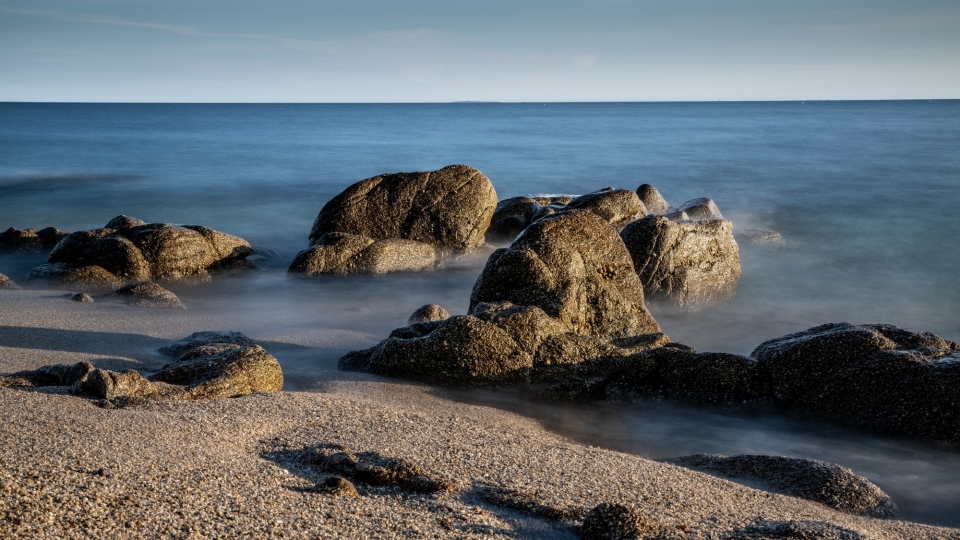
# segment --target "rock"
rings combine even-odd
[[[123,231],[139,226],[146,225],[146,222],[139,219],[124,215],[119,215],[108,222],[103,228]]]
[[[608,188],[583,195],[574,199],[567,204],[567,209],[576,209],[587,210],[601,217],[618,231],[631,222],[647,215],[648,211],[636,193],[629,190]]]
[[[306,276],[333,275],[345,276],[353,274],[353,262],[358,254],[373,243],[373,239],[362,236],[344,233],[327,233],[317,239],[314,246],[297,254],[288,270],[289,274],[302,274]]]
[[[745,244],[764,247],[781,247],[786,244],[780,233],[773,231],[751,228],[734,230],[734,237],[739,244]]]
[[[347,448],[336,444],[323,444],[303,450],[300,454],[300,462],[308,466],[315,467],[324,472],[342,476],[360,483],[376,486],[394,486],[406,491],[421,493],[452,492],[458,487],[454,482],[436,475],[404,459],[387,457],[374,452],[354,452]]]
[[[687,221],[691,219],[686,212],[680,211],[675,211],[673,212],[669,212],[663,215],[671,221],[676,222]]]
[[[620,234],[630,254],[645,293],[653,298],[668,300],[680,309],[693,309],[707,302],[728,300],[735,295],[737,283],[741,274],[739,249],[732,233],[732,226],[729,221],[673,222],[662,216],[648,216],[629,224]]]
[[[354,484],[344,478],[336,476],[332,476],[317,485],[317,492],[328,494],[332,496],[343,497],[358,497],[360,496]]]
[[[768,373],[752,358],[726,353],[702,353],[666,348],[669,354],[660,355],[657,359],[657,367],[658,383],[663,393],[673,399],[702,404],[730,405],[769,400],[773,393]]]
[[[498,203],[492,216],[491,222],[486,234],[487,241],[493,243],[510,242],[525,229],[534,220],[534,216],[544,208],[542,204],[533,198],[524,196],[503,199]]]
[[[828,523],[816,521],[799,520],[801,521],[761,521],[754,524],[728,533],[723,536],[724,540],[867,540],[869,537],[857,532]]]
[[[710,220],[723,220],[725,219],[720,212],[714,201],[708,198],[695,198],[684,203],[676,210],[687,213],[690,219],[697,221]]]
[[[158,393],[158,389],[138,372],[131,369],[119,373],[97,368],[80,384],[80,388],[85,394],[112,402],[116,400],[128,401],[144,399]]]
[[[582,540],[642,540],[653,539],[661,535],[665,529],[661,524],[650,518],[644,517],[634,509],[617,503],[601,503],[587,513],[577,531]]]
[[[71,233],[58,243],[51,253],[46,264],[31,271],[27,276],[29,282],[43,282],[55,285],[76,285],[88,290],[113,290],[124,284],[150,280],[166,282],[183,281],[208,281],[213,274],[256,267],[244,259],[253,252],[246,241],[202,226],[190,225],[150,224],[136,225],[140,220],[120,215],[108,224],[117,227]]]
[[[658,332],[660,328],[645,307],[643,291],[626,247],[613,229],[602,219],[589,211],[571,210],[545,217],[528,227],[509,248],[499,249],[492,254],[472,291],[470,306],[471,312],[479,303],[508,301],[516,305],[540,307],[547,315],[560,320],[572,332],[600,337],[611,338]]]
[[[721,455],[698,454],[668,460],[673,464],[733,479],[760,483],[763,487],[782,494],[811,500],[843,512],[880,518],[895,516],[898,512],[897,507],[888,495],[868,480],[839,465],[808,459],[762,455],[739,455],[727,457]]]
[[[125,286],[113,292],[110,296],[115,297],[128,298],[128,305],[142,307],[151,307],[174,308],[185,309],[185,307],[177,296],[171,292],[150,281],[146,281]]]
[[[277,261],[281,259],[281,255],[277,251],[263,246],[255,245],[250,245],[254,256],[260,257],[265,260],[272,261]]]
[[[0,253],[22,254],[31,253],[41,253],[51,249],[68,234],[53,227],[48,227],[40,230],[32,229],[18,229],[11,227],[0,234]]]
[[[4,274],[0,274],[0,290],[18,290],[22,288],[14,282]]]
[[[279,392],[283,385],[283,377],[281,368],[277,360],[258,345],[233,348],[214,349],[184,358],[189,351],[175,363],[167,365],[148,379],[153,382],[160,382],[182,386],[182,390],[170,396],[178,399],[203,399],[233,397],[260,392]]]
[[[335,232],[352,234],[376,240],[403,239],[424,243],[449,252],[467,251],[481,245],[497,204],[496,193],[490,181],[476,169],[463,165],[451,165],[435,172],[391,173],[367,179],[354,184],[332,199],[323,207],[315,221],[310,234],[311,247],[325,234]]]
[[[72,365],[64,364],[51,365],[34,370],[22,371],[3,375],[0,379],[0,387],[9,386],[41,387],[52,386],[73,386],[82,383],[95,369],[93,365],[87,362],[80,362]]]
[[[88,294],[84,293],[74,293],[70,298],[72,301],[84,303],[91,303],[95,302],[94,298]]]
[[[415,272],[434,268],[439,261],[436,248],[425,243],[395,238],[375,241],[370,238],[344,233],[327,233],[320,238],[317,245],[299,253],[295,258],[288,271],[289,274],[309,276],[332,275],[337,276],[382,274],[397,272]]]
[[[927,332],[912,332],[884,324],[856,325],[834,322],[764,342],[751,355],[770,373],[775,397],[783,404],[794,409],[813,413],[822,418],[873,431],[900,436],[909,436],[953,443],[960,442],[960,345]]]
[[[643,184],[637,188],[636,193],[648,212],[654,215],[664,215],[670,212],[671,207],[658,191],[651,184]]]
[[[162,354],[175,357],[179,357],[199,347],[210,346],[216,346],[226,344],[236,345],[242,347],[249,347],[257,344],[254,341],[239,332],[231,331],[204,331],[197,332],[170,345],[162,347],[158,351]]]
[[[408,318],[407,323],[408,326],[418,323],[425,322],[429,322],[446,320],[450,317],[450,313],[441,306],[434,304],[428,304],[419,308]]]
[[[572,381],[588,381],[592,379],[602,379],[631,363],[633,355],[643,351],[664,346],[670,342],[670,338],[662,333],[647,334],[625,338],[609,340],[567,332],[550,335],[543,342],[534,355],[532,380],[541,383],[566,383]]]

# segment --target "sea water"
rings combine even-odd
[[[341,351],[375,343],[424,303],[439,303],[453,313],[464,313],[483,260],[442,272],[414,275],[308,281],[286,279],[285,267],[306,246],[310,225],[324,203],[353,182],[385,172],[432,170],[457,162],[474,166],[490,178],[500,198],[532,193],[578,194],[610,186],[629,189],[651,183],[675,206],[695,197],[711,197],[736,228],[764,228],[782,233],[786,244],[777,250],[741,245],[742,278],[734,301],[683,314],[652,303],[650,309],[670,338],[701,350],[747,354],[764,340],[827,322],[886,323],[960,340],[960,101],[875,101],[871,102],[397,104],[0,104],[0,229],[54,226],[69,231],[101,227],[115,215],[126,214],[148,221],[206,225],[280,252],[281,258],[248,279],[228,280],[205,287],[174,289],[192,310],[258,313],[239,330],[255,336],[286,336],[311,348],[277,352],[292,381],[329,376],[330,364]],[[960,526],[960,452],[872,437],[773,415],[739,415],[663,404],[627,407],[533,404],[487,394],[463,396],[533,415],[550,428],[583,441],[658,458],[701,452],[782,454],[823,459],[851,467],[888,491],[901,506],[903,518]],[[44,257],[0,257],[0,271],[16,279]],[[340,340],[310,342],[310,336],[341,336]]]

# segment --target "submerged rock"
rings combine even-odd
[[[690,219],[697,221],[710,220],[723,220],[725,219],[712,199],[706,198],[696,198],[688,201],[682,204],[677,210],[686,213]]]
[[[562,321],[570,331],[586,335],[611,338],[658,332],[660,328],[645,307],[643,290],[626,247],[613,229],[602,219],[587,210],[572,210],[549,216],[533,224],[520,235],[509,248],[499,249],[492,254],[472,291],[470,306],[471,311],[480,303],[508,301],[516,305],[540,307],[548,315]]]
[[[734,296],[741,272],[739,250],[732,233],[732,225],[728,220],[672,222],[666,216],[649,216],[629,224],[620,234],[629,252],[645,292],[652,298],[668,300],[680,309],[693,309],[704,303],[727,300]]]
[[[11,227],[0,234],[0,253],[20,254],[39,253],[51,250],[61,240],[69,234],[53,227],[48,227],[40,230],[32,229],[19,229]]]
[[[766,455],[745,455],[727,456],[707,454],[697,454],[668,460],[673,464],[729,478],[755,482],[772,491],[817,502],[838,510],[854,514],[882,518],[894,516],[898,513],[897,507],[890,497],[878,487],[865,478],[857,475],[845,467],[816,460]]]
[[[960,345],[926,332],[912,332],[884,324],[856,325],[835,322],[763,342],[751,355],[770,373],[775,397],[786,406],[845,424],[889,434],[918,437],[953,443],[960,443]]]
[[[781,247],[786,244],[780,233],[762,229],[748,228],[746,229],[734,230],[734,236],[738,243],[763,247]]]
[[[440,321],[450,318],[450,314],[447,310],[440,306],[435,304],[428,304],[419,308],[408,318],[407,323],[408,326],[418,323]]]
[[[4,274],[0,274],[0,290],[18,290],[22,288],[14,282]]]
[[[649,213],[655,215],[663,215],[670,212],[671,207],[655,187],[649,184],[643,184],[637,188],[636,192],[641,201]]]
[[[146,307],[156,307],[185,309],[185,307],[177,296],[173,293],[152,282],[146,281],[125,286],[113,292],[110,296],[130,299],[126,302],[131,306]]]
[[[108,223],[114,227],[72,233],[61,240],[50,254],[47,263],[31,271],[27,276],[28,282],[81,287],[87,290],[113,290],[124,284],[150,280],[164,282],[189,281],[208,281],[211,275],[256,267],[245,260],[253,251],[245,240],[198,225],[141,224],[134,218],[119,216]]]

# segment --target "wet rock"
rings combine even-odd
[[[136,218],[124,215],[119,215],[108,222],[104,227],[104,228],[122,231],[147,224],[144,221]]]
[[[868,537],[860,533],[828,523],[816,521],[798,520],[800,521],[761,521],[754,524],[728,533],[723,536],[724,540],[867,540]]]
[[[14,282],[4,274],[0,274],[0,290],[18,290],[22,288]]]
[[[318,240],[316,245],[299,253],[295,258],[288,271],[290,274],[311,277],[325,275],[341,276],[358,275],[372,275],[399,272],[415,272],[434,268],[439,263],[437,249],[426,243],[396,238],[376,241],[370,238],[342,233],[327,233]]]
[[[455,490],[457,486],[454,482],[436,475],[404,459],[383,456],[375,452],[354,452],[347,448],[336,444],[322,444],[302,450],[300,454],[300,462],[305,465],[314,467],[324,472],[341,476],[363,484],[378,486],[397,487],[405,491],[420,493],[450,492]]]
[[[0,387],[6,386],[44,387],[49,386],[73,386],[82,383],[95,369],[93,365],[87,362],[80,362],[75,364],[60,364],[47,366],[34,370],[21,371],[0,376]]]
[[[179,357],[199,347],[210,346],[216,346],[225,344],[236,345],[242,347],[249,347],[257,344],[240,332],[230,331],[203,331],[194,333],[170,345],[162,347],[158,351],[162,354],[175,357]]]
[[[763,247],[781,247],[786,244],[780,233],[762,229],[748,228],[746,229],[734,230],[734,236],[737,242],[742,245],[744,244]]]
[[[533,198],[524,196],[505,199],[499,202],[496,207],[486,234],[487,241],[495,243],[511,242],[518,235],[533,221],[535,217],[545,206]]]
[[[615,231],[602,219],[589,211],[571,210],[543,218],[526,229],[509,248],[496,250],[490,257],[472,292],[470,306],[471,311],[480,303],[508,301],[516,305],[540,307],[547,315],[558,319],[574,332],[598,337],[615,338],[660,331],[659,327],[644,305],[643,291],[628,251]]]
[[[317,485],[317,492],[339,497],[358,497],[360,496],[354,484],[342,477],[332,476]]]
[[[128,298],[128,305],[142,307],[150,307],[173,308],[185,309],[185,307],[177,296],[173,293],[152,282],[146,281],[125,286],[113,292],[110,296],[124,298]]]
[[[88,294],[84,293],[76,293],[69,297],[72,301],[84,303],[91,303],[95,302],[94,298]]]
[[[315,221],[310,234],[311,246],[315,245],[324,234],[334,232],[353,234],[375,240],[402,239],[424,243],[449,252],[467,251],[481,245],[497,204],[496,193],[488,178],[474,168],[464,165],[452,165],[433,172],[392,173],[370,178],[354,184],[332,199],[323,207]]]
[[[183,387],[170,395],[177,399],[202,399],[234,397],[261,392],[279,392],[283,385],[283,377],[281,368],[277,360],[258,345],[233,348],[211,348],[201,354],[190,355],[190,351],[185,352],[176,363],[166,365],[148,379],[153,382],[160,382]]]
[[[583,540],[641,540],[654,539],[663,533],[665,529],[659,522],[644,516],[634,509],[620,504],[612,503],[601,503],[589,511],[584,518],[582,523],[576,531]]]
[[[697,221],[710,220],[723,220],[725,219],[720,212],[714,201],[708,198],[698,198],[687,201],[676,210],[687,213],[690,219]]]
[[[643,184],[637,188],[636,192],[641,201],[649,213],[655,215],[663,215],[670,212],[671,207],[658,191],[656,188],[649,184]]]
[[[651,298],[668,300],[679,309],[694,309],[704,303],[727,300],[735,296],[737,283],[741,273],[739,249],[732,233],[732,226],[730,221],[674,222],[663,216],[647,216],[628,225],[621,233],[645,292]]]
[[[880,518],[895,516],[898,512],[897,507],[888,495],[865,478],[857,475],[845,467],[816,460],[766,455],[745,455],[727,456],[707,454],[697,454],[668,460],[673,464],[732,479],[758,483],[764,488],[787,495],[811,500],[843,512]]]
[[[58,242],[69,234],[52,227],[48,227],[40,230],[32,229],[19,229],[11,227],[0,234],[0,253],[19,254],[40,253],[51,250]]]
[[[664,394],[674,399],[695,403],[729,405],[741,403],[768,401],[773,393],[768,373],[752,358],[726,353],[700,353],[668,348],[669,353],[657,357],[657,366],[658,384]]]
[[[418,323],[427,322],[440,321],[448,319],[450,317],[450,313],[441,306],[434,304],[428,304],[419,308],[408,318],[407,323],[408,326]]]
[[[481,499],[491,504],[502,507],[509,508],[533,515],[552,521],[567,521],[581,518],[586,514],[586,510],[579,507],[557,507],[546,504],[543,500],[542,494],[537,491],[532,492],[502,487],[488,486],[481,486],[478,492]]]
[[[577,197],[567,204],[567,209],[577,209],[590,211],[605,220],[618,231],[631,222],[644,216],[649,212],[635,192],[628,190],[607,188]]]
[[[202,226],[192,225],[149,224],[135,225],[139,220],[120,215],[109,223],[117,228],[106,228],[72,233],[61,240],[52,251],[46,264],[31,271],[27,276],[28,282],[39,282],[56,285],[76,285],[88,290],[113,290],[124,284],[151,280],[164,282],[187,281],[206,281],[216,273],[254,268],[246,259],[253,252],[246,241]]]
[[[912,332],[885,324],[853,325],[846,323],[831,323],[764,342],[751,355],[770,373],[775,397],[783,404],[795,409],[813,413],[822,418],[883,433],[956,443],[960,441],[960,346],[928,332]]]

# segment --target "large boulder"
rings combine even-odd
[[[183,387],[177,392],[173,393],[173,397],[180,399],[200,399],[234,397],[260,392],[279,392],[283,385],[283,377],[281,367],[275,358],[258,345],[248,346],[233,346],[222,347],[202,346],[181,355],[177,362],[165,366],[149,378],[151,382],[160,382]]]
[[[739,249],[732,233],[732,223],[723,220],[674,222],[663,216],[648,216],[632,223],[623,229],[621,236],[629,252],[644,290],[651,298],[668,300],[680,309],[691,309],[707,302],[727,300],[735,296],[737,283],[741,273]]]
[[[602,218],[618,231],[631,222],[648,214],[647,209],[636,193],[630,190],[607,188],[597,191],[576,197],[566,205],[566,209],[576,209],[587,210]]]
[[[40,253],[51,250],[61,240],[69,234],[52,227],[48,227],[40,230],[32,229],[19,229],[11,227],[0,234],[0,253],[24,254],[29,253]]]
[[[860,325],[834,322],[764,342],[751,354],[771,376],[775,397],[787,407],[814,413],[822,418],[874,431],[902,436],[911,436],[954,443],[960,442],[960,345],[927,332],[910,332],[891,325],[878,324]]]
[[[325,204],[314,222],[309,238],[314,246],[324,234],[335,232],[352,234],[378,240],[398,238],[425,243],[450,252],[462,252],[471,250],[481,245],[497,203],[496,193],[488,178],[474,168],[464,165],[452,165],[433,172],[390,173],[363,180],[351,186]]]
[[[726,456],[710,454],[697,454],[668,460],[673,464],[732,479],[760,484],[763,488],[780,493],[814,501],[844,512],[881,518],[896,516],[898,508],[889,496],[867,479],[856,474],[849,469],[838,465],[810,459],[763,455],[746,455]]]
[[[119,216],[109,223],[117,228],[106,228],[72,233],[59,242],[50,255],[47,262],[27,274],[27,281],[70,286],[92,290],[115,289],[122,284],[153,280],[161,282],[194,281],[207,281],[212,274],[240,269],[256,268],[245,259],[253,252],[245,240],[201,226],[193,225],[150,224],[136,225],[139,221],[125,216]]]
[[[570,210],[548,216],[534,223],[521,234],[509,248],[499,249],[490,256],[472,291],[470,305],[471,311],[480,303],[508,301],[516,305],[538,307],[550,316],[559,319],[571,331],[581,334],[607,338],[614,338],[659,332],[660,328],[644,306],[644,293],[628,251],[620,238],[605,220],[586,210]]]

